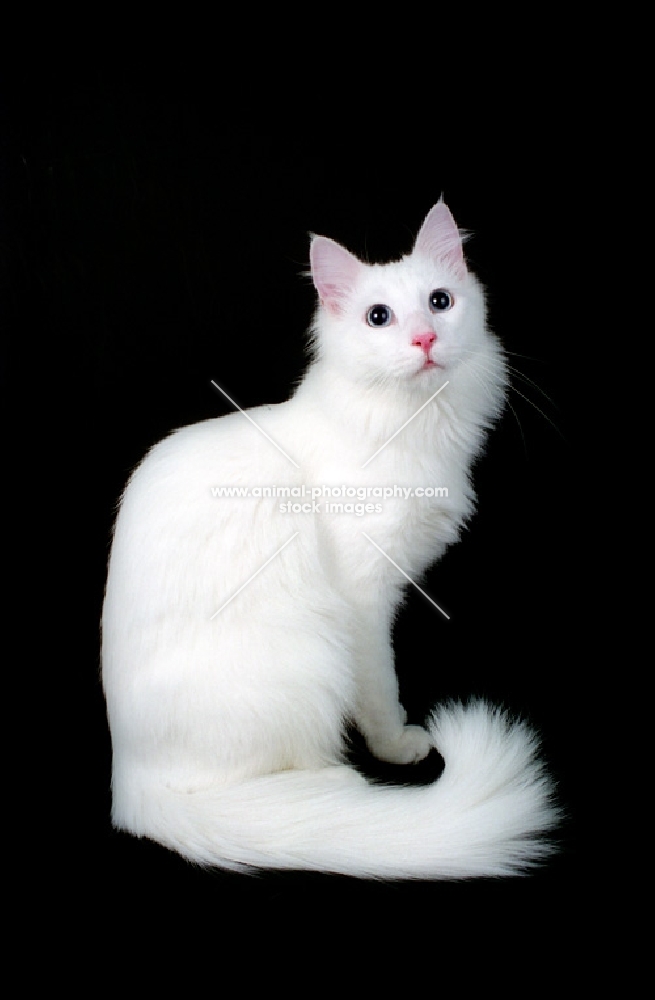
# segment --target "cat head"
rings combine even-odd
[[[446,379],[461,361],[475,351],[486,335],[484,300],[481,286],[467,268],[463,252],[462,237],[447,206],[440,200],[428,214],[418,234],[411,254],[398,261],[383,265],[366,265],[338,243],[321,236],[313,237],[310,250],[311,274],[320,301],[313,333],[317,357],[322,363],[338,369],[358,382],[373,384],[394,381],[423,389]]]

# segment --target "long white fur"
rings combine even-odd
[[[394,562],[416,581],[450,544],[473,509],[470,467],[502,406],[505,380],[502,350],[486,327],[483,291],[466,267],[453,218],[441,201],[424,221],[411,256],[385,266],[366,266],[333,242],[317,236],[312,243],[312,273],[321,300],[313,327],[314,360],[290,401],[249,411],[256,427],[239,413],[181,429],[154,447],[128,483],[116,523],[103,616],[103,676],[113,745],[113,822],[117,827],[158,841],[193,861],[228,868],[308,868],[359,876],[442,878],[506,875],[526,871],[549,851],[547,834],[557,820],[550,783],[539,760],[534,733],[484,702],[439,707],[424,728],[406,725],[393,667],[389,632],[406,583]],[[214,486],[303,486],[446,486],[448,498],[384,500],[381,513],[281,513],[279,499],[213,497]],[[374,787],[343,763],[343,731],[348,719],[354,719],[378,757],[410,765],[436,746],[446,761],[441,779],[428,787]],[[379,302],[392,306],[395,321],[383,329],[367,326],[366,309]],[[423,371],[424,351],[413,339],[429,329],[437,336],[431,355],[442,367]],[[429,293],[438,287],[452,291],[454,308],[435,315],[428,307]],[[438,651],[433,649],[416,669],[438,670]],[[448,384],[417,415],[416,411],[448,380]]]

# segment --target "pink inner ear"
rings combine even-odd
[[[338,314],[342,312],[346,301],[354,289],[364,265],[352,254],[336,242],[318,235],[312,241],[310,249],[310,258],[312,278],[322,303],[331,313]]]
[[[449,209],[443,201],[439,201],[429,212],[415,241],[414,251],[425,255],[431,258],[444,261],[453,268],[458,277],[464,277],[467,272],[462,246],[462,239],[454,219]]]

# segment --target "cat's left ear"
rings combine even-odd
[[[320,236],[315,236],[312,240],[310,251],[311,276],[322,303],[327,310],[336,315],[341,314],[365,266],[351,253],[333,240]]]
[[[466,276],[467,270],[462,247],[462,236],[449,209],[441,199],[430,211],[423,223],[415,242],[414,251],[434,259],[445,261],[454,271],[457,277],[462,278]]]

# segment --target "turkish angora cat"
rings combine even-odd
[[[549,852],[547,833],[558,818],[533,732],[483,701],[438,707],[423,727],[408,725],[399,699],[389,632],[409,576],[415,582],[455,539],[474,506],[469,469],[504,402],[505,370],[502,351],[485,324],[483,290],[465,264],[460,233],[442,201],[428,213],[410,255],[386,265],[365,265],[337,243],[318,235],[311,242],[311,272],[320,301],[312,329],[314,357],[298,389],[287,402],[232,414],[180,429],[154,447],[129,480],[116,521],[103,616],[103,675],[113,747],[113,821],[116,827],[153,839],[198,863],[240,869],[244,866],[324,870],[358,876],[444,878],[505,875],[524,871]],[[373,754],[387,761],[412,764],[436,746],[446,762],[439,781],[420,787],[373,785],[343,762],[345,723],[354,720]],[[394,486],[447,489],[447,496],[389,496]],[[328,507],[344,486],[343,509]],[[236,486],[251,496],[218,495]],[[287,487],[268,498],[259,487]]]

